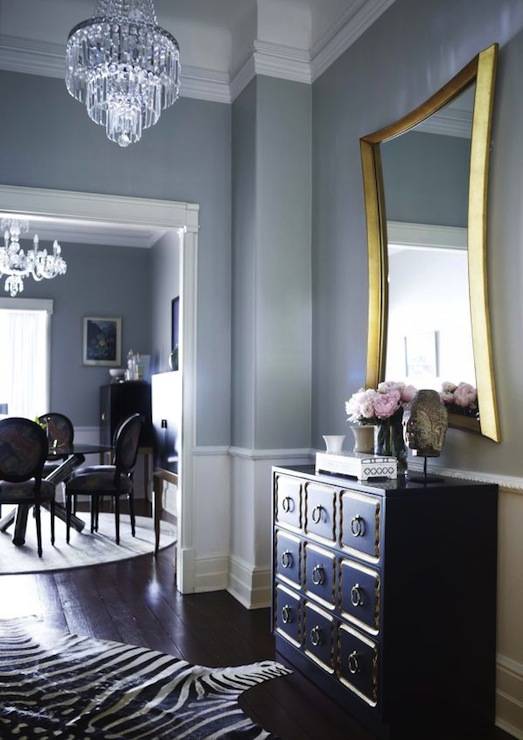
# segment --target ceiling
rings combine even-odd
[[[257,73],[309,83],[317,77],[371,25],[395,0],[155,0],[159,23],[175,35],[180,45],[182,58],[182,95],[229,103]],[[93,15],[95,0],[0,0],[0,68],[59,77],[63,76],[64,48],[68,33],[75,24]]]

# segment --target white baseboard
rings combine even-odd
[[[496,725],[519,740],[523,740],[523,664],[498,653],[496,671]]]
[[[227,554],[216,554],[216,555],[204,557],[196,557],[194,565],[194,583],[196,592],[204,592],[226,590],[228,586],[229,572],[229,558]]]
[[[228,590],[242,605],[248,609],[253,609],[264,608],[270,606],[272,598],[271,573],[271,567],[257,567],[236,556],[229,557],[229,579]]]

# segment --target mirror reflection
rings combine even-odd
[[[402,135],[381,144],[385,211],[387,215],[388,314],[385,380],[403,381],[418,388],[431,388],[441,392],[449,411],[477,418],[476,378],[474,364],[470,307],[467,244],[468,198],[472,120],[475,86],[471,85],[457,97],[420,124]]]

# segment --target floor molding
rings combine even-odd
[[[271,567],[257,567],[236,556],[230,556],[229,561],[229,578],[228,591],[244,606],[248,609],[252,609],[265,608],[270,606],[272,599],[271,576]]]
[[[228,555],[220,554],[215,555],[195,558],[194,565],[194,579],[196,592],[204,592],[226,590],[228,586],[229,574],[229,559]]]
[[[498,654],[496,662],[496,725],[519,740],[523,740],[523,664],[502,654]]]

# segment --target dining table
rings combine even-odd
[[[56,486],[66,481],[74,470],[84,463],[87,455],[97,455],[102,456],[113,448],[109,445],[76,443],[69,446],[49,447],[47,461],[53,463],[60,463],[44,479]],[[12,510],[0,520],[0,531],[5,532],[14,522],[15,526],[13,537],[13,543],[18,546],[23,546],[25,542],[26,531],[29,512],[32,506],[19,504],[16,509]],[[66,523],[66,507],[62,504],[55,501],[55,515]],[[71,516],[71,525],[80,533],[83,529],[86,523],[75,515]],[[48,508],[48,503],[42,503],[43,507]]]

